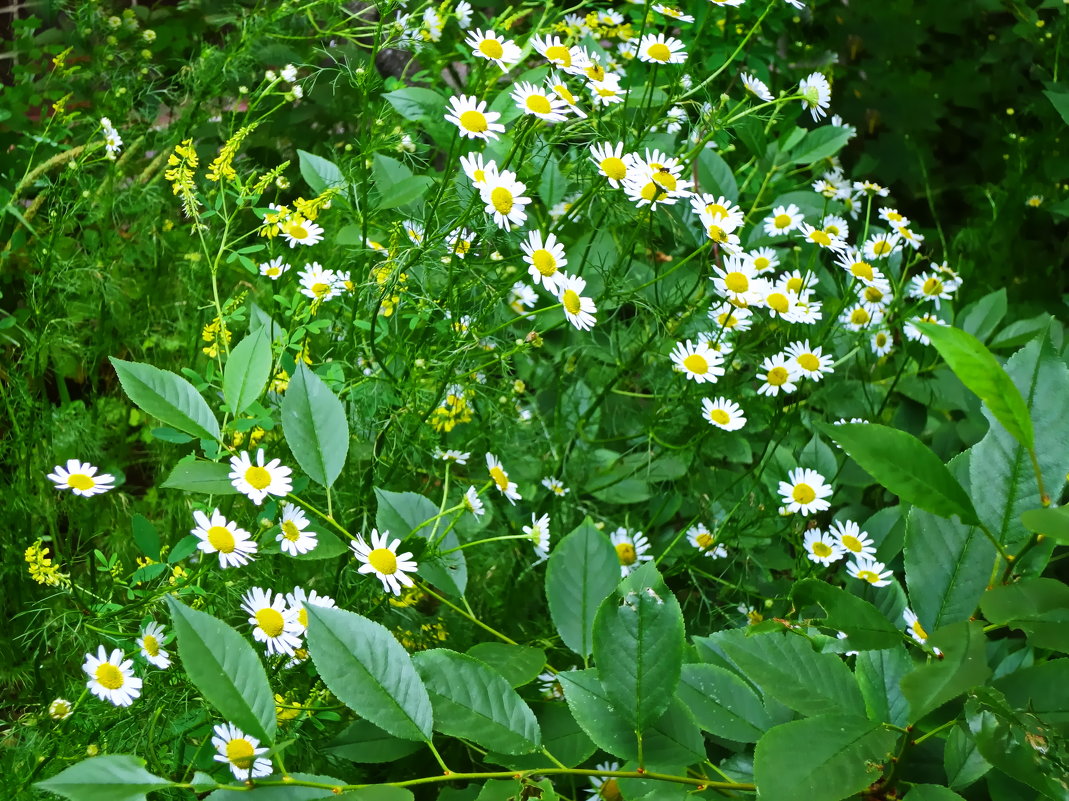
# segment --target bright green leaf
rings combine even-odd
[[[1063,91],[1044,90],[1043,93],[1048,99],[1060,115],[1067,125],[1069,123],[1069,92]]]
[[[428,541],[437,540],[441,529],[436,530],[433,524],[422,525],[439,514],[437,506],[427,498],[414,492],[397,493],[375,487],[374,491],[377,500],[376,527],[380,532],[389,531],[396,537],[404,539],[414,533]],[[423,578],[452,594],[462,597],[467,587],[467,566],[463,551],[454,550],[443,556],[435,556],[420,562],[419,571]],[[442,551],[450,551],[460,544],[455,531],[449,531],[438,546]],[[445,528],[448,524],[440,520],[440,527]]]
[[[173,786],[172,782],[155,775],[145,770],[145,760],[129,755],[103,755],[78,762],[52,777],[34,785],[38,788],[77,801],[146,801],[148,792]]]
[[[157,562],[161,560],[160,549],[160,537],[152,523],[142,515],[134,514],[131,519],[133,540],[144,555]]]
[[[192,460],[177,463],[172,471],[160,486],[164,488],[170,488],[213,495],[224,495],[237,494],[237,490],[233,485],[229,477],[231,470],[229,464]]]
[[[905,797],[906,801],[965,801],[962,797],[948,788],[932,784],[914,784]]]
[[[772,726],[772,721],[759,697],[747,683],[730,671],[712,664],[683,664],[677,695],[680,701],[685,705],[701,728],[719,737],[740,742],[756,742],[766,730]]]
[[[825,611],[825,626],[845,632],[848,636],[851,648],[861,650],[888,648],[901,642],[901,632],[870,603],[822,580],[816,579],[807,579],[795,584],[791,594],[797,605],[802,606],[809,603],[818,604]]]
[[[302,150],[298,150],[299,168],[302,176],[315,194],[320,194],[329,188],[340,188],[345,186],[346,182],[340,170],[333,162]]]
[[[328,488],[334,483],[344,466],[349,444],[349,428],[343,404],[317,375],[299,360],[283,398],[281,409],[282,425],[286,441],[299,465],[313,481]]]
[[[113,357],[109,358],[129,399],[145,412],[172,427],[202,439],[220,440],[219,424],[205,400],[191,383],[175,373],[157,368],[148,364],[124,361]]]
[[[994,587],[986,592],[981,600],[981,608],[985,617],[992,623],[1023,631],[1033,646],[1054,649],[1069,654],[1069,586],[1053,578],[1032,577],[1011,584]]]
[[[270,331],[267,326],[261,326],[249,334],[231,351],[224,368],[222,385],[225,400],[233,415],[238,415],[259,398],[271,374],[272,358]]]
[[[834,155],[849,141],[851,134],[849,130],[831,125],[826,125],[809,132],[806,136],[790,155],[791,163],[796,164],[808,165]]]
[[[900,679],[913,669],[913,661],[905,647],[900,644],[893,648],[864,651],[858,654],[855,665],[855,676],[865,702],[868,716],[871,720],[905,726],[908,720],[908,704],[900,688]]]
[[[942,651],[943,657],[919,666],[901,679],[900,686],[910,706],[909,722],[914,723],[928,713],[972,688],[985,682],[991,672],[986,662],[985,649],[985,638],[980,624],[975,622],[960,622],[940,629],[929,637],[929,645]]]
[[[540,648],[496,642],[483,642],[475,645],[468,649],[467,654],[480,660],[496,670],[503,675],[513,688],[523,686],[532,681],[541,673],[546,662],[545,652]]]
[[[551,616],[564,644],[581,657],[588,658],[593,648],[593,636],[594,620],[601,602],[614,590],[619,579],[619,559],[608,538],[587,519],[553,548],[546,570],[545,590]]]
[[[1069,507],[1062,507],[1033,509],[1025,512],[1021,515],[1021,523],[1029,530],[1053,539],[1062,544],[1069,544]]]

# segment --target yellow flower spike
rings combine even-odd
[[[220,180],[235,181],[237,176],[232,164],[233,160],[242,141],[257,127],[255,122],[240,129],[229,139],[224,144],[215,160],[209,166],[206,178],[211,181],[216,182]]]

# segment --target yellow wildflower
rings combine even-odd
[[[257,122],[241,128],[231,137],[224,144],[215,160],[210,165],[206,174],[207,179],[214,182],[224,179],[230,181],[236,180],[237,176],[232,164],[241,142],[256,128]]]
[[[199,161],[191,139],[187,139],[175,147],[174,151],[168,158],[169,169],[164,172],[165,179],[172,183],[173,194],[181,196],[183,209],[187,217],[195,217],[197,212],[197,207],[200,203],[194,195],[194,184],[193,180]]]
[[[25,551],[25,559],[30,577],[38,583],[50,586],[62,586],[68,584],[68,575],[59,572],[59,566],[52,563],[52,559],[48,556],[49,548],[41,546],[43,542],[39,539]]]

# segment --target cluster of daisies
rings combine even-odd
[[[116,706],[128,707],[140,696],[144,681],[134,673],[133,660],[125,658],[122,650],[116,648],[109,653],[104,645],[100,645],[95,655],[91,652],[86,654],[83,670],[88,675],[87,688],[95,696]],[[158,669],[168,669],[171,664],[170,654],[163,648],[168,639],[162,626],[154,621],[143,626],[136,642],[141,658]],[[57,699],[53,704],[66,703],[64,718],[69,715],[72,707],[63,699]]]
[[[316,304],[322,303],[354,289],[350,271],[337,271],[323,268],[318,262],[311,262],[306,264],[305,268],[297,273],[301,294],[309,298]],[[280,256],[258,265],[260,275],[276,280],[291,269],[291,265]]]
[[[329,608],[336,607],[333,598],[320,595],[314,590],[308,592],[299,586],[287,594],[252,586],[242,597],[241,607],[248,615],[248,622],[252,629],[253,638],[264,645],[267,656],[285,656],[290,658],[285,667],[291,667],[300,663],[307,655],[303,648],[303,638],[307,631],[308,624],[307,605]]]

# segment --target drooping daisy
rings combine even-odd
[[[718,295],[738,306],[743,307],[758,303],[763,299],[767,291],[767,283],[756,276],[756,270],[743,257],[728,255],[723,258],[723,266],[714,265],[714,274],[711,278]]]
[[[549,292],[556,293],[563,274],[561,270],[568,263],[563,246],[556,239],[555,234],[549,233],[544,240],[540,231],[532,230],[528,235],[527,240],[520,245],[524,254],[524,261],[529,265],[529,273],[535,285],[541,284]]]
[[[843,239],[831,233],[824,229],[815,227],[807,223],[803,222],[800,226],[799,231],[802,237],[810,244],[814,244],[823,249],[827,249],[836,252],[846,249],[847,245]]]
[[[443,450],[437,446],[434,452],[434,458],[449,462],[453,462],[462,466],[466,465],[467,461],[470,457],[470,452],[463,452],[455,449]]]
[[[684,43],[672,37],[666,37],[662,34],[646,34],[640,40],[637,51],[639,60],[650,63],[683,63],[687,58]]]
[[[561,497],[567,494],[570,490],[569,488],[565,487],[561,481],[554,477],[550,476],[542,479],[541,484],[556,496]]]
[[[830,503],[826,499],[834,493],[832,487],[824,482],[824,476],[812,469],[795,468],[789,471],[788,480],[779,482],[779,491],[783,503],[789,513],[799,513],[805,516],[830,508]]]
[[[532,512],[531,525],[522,527],[523,532],[531,539],[537,559],[536,564],[548,559],[550,547],[550,518],[548,514],[538,517]]]
[[[487,176],[486,184],[480,188],[482,200],[486,204],[484,210],[493,217],[495,223],[506,232],[514,226],[522,226],[527,217],[524,207],[532,201],[523,195],[527,185],[516,180],[514,173],[506,170],[494,176]]]
[[[425,233],[425,228],[423,224],[417,221],[411,220],[405,220],[402,225],[403,229],[411,242],[416,245],[423,244]],[[463,162],[463,158],[460,160]]]
[[[766,84],[759,79],[748,73],[743,73],[740,77],[741,81],[746,89],[760,100],[764,102],[770,102],[775,99]]]
[[[809,559],[814,562],[827,566],[841,559],[845,554],[841,547],[829,534],[816,529],[811,529],[805,533],[803,540],[803,546]]]
[[[493,453],[487,453],[485,457],[488,471],[498,490],[513,504],[522,497],[517,490],[517,484],[511,480],[505,471],[499,459]]]
[[[932,301],[936,309],[940,308],[941,300],[950,300],[957,286],[944,280],[940,275],[933,271],[932,273],[925,272],[913,277],[910,282],[909,295],[914,298]]]
[[[260,746],[257,738],[247,735],[231,723],[214,725],[212,743],[218,752],[214,757],[215,761],[225,763],[229,765],[235,778],[243,781],[252,778],[259,778],[271,775],[273,769],[270,759],[260,756],[269,750]]]
[[[123,141],[117,130],[113,126],[109,118],[103,116],[100,121],[104,138],[106,154],[109,159],[114,160],[121,149]]]
[[[818,72],[814,72],[799,82],[799,91],[803,108],[809,110],[813,120],[817,121],[826,115],[826,110],[830,106],[831,88],[826,76]]]
[[[247,451],[243,451],[239,456],[231,457],[230,463],[232,468],[229,477],[234,488],[251,499],[256,505],[260,505],[268,495],[284,496],[292,490],[290,476],[293,470],[281,465],[281,459],[274,459],[265,465],[263,448],[257,450],[255,465],[251,460]]]
[[[928,638],[928,634],[920,623],[917,615],[911,609],[907,608],[903,611],[903,618],[906,624],[906,633],[919,644],[923,645],[927,643]]]
[[[548,122],[557,122],[564,121],[567,117],[565,110],[567,105],[548,89],[544,89],[526,82],[520,82],[511,93],[512,99],[523,114],[534,116]]]
[[[573,49],[563,44],[561,39],[557,36],[548,35],[544,37],[538,35],[532,38],[531,43],[536,51],[545,59],[556,66],[566,69],[571,68],[576,61],[576,56],[583,52],[577,49],[573,53]]]
[[[484,502],[483,502],[474,486],[469,486],[468,490],[466,490],[462,498],[462,502],[464,506],[471,514],[477,518],[484,514],[485,510]]]
[[[571,113],[575,114],[578,118],[586,118],[588,114],[580,108],[574,95],[565,83],[555,72],[551,72],[546,79],[546,85],[565,105]]]
[[[766,395],[773,397],[782,392],[786,394],[793,393],[797,388],[797,376],[794,372],[793,368],[788,362],[784,354],[779,353],[765,358],[760,367],[766,372],[757,376],[763,383],[758,389],[758,394]]]
[[[284,594],[252,586],[242,597],[242,609],[249,614],[248,622],[253,626],[253,636],[256,641],[265,643],[266,653],[270,655],[281,654],[292,656],[301,643],[302,628],[297,619],[297,610],[288,607]]]
[[[617,142],[615,146],[607,142],[601,142],[590,146],[591,159],[598,167],[599,173],[608,179],[609,184],[615,188],[619,188],[630,172],[635,169],[636,156],[631,153],[623,153],[623,142]]]
[[[473,20],[472,19],[473,8],[471,4],[468,0],[460,0],[453,11],[456,16],[458,26],[463,29],[469,28]]]
[[[302,634],[307,631],[309,621],[306,607],[310,605],[325,608],[336,608],[336,603],[330,596],[320,596],[316,590],[309,592],[299,586],[295,586],[292,592],[286,594],[286,601],[290,609],[296,613],[296,619]]]
[[[725,431],[733,431],[738,430],[745,426],[746,420],[738,404],[723,397],[718,397],[714,399],[702,398],[703,416],[709,423]]]
[[[610,535],[610,540],[616,551],[620,565],[621,577],[625,577],[644,562],[652,561],[653,556],[649,551],[651,546],[647,537],[641,532],[637,532],[633,535],[624,528],[620,527]]]
[[[889,193],[889,189],[877,183],[868,180],[864,181],[854,181],[853,186],[854,190],[866,196],[870,196],[887,197]]]
[[[729,553],[723,544],[717,542],[715,537],[701,522],[687,530],[687,539],[690,544],[705,556],[713,559],[726,558]]]
[[[871,283],[880,272],[873,267],[869,262],[865,261],[862,254],[857,249],[849,249],[840,253],[836,258],[836,264],[854,278],[866,284]]]
[[[654,10],[669,18],[678,22],[687,23],[694,23],[694,17],[684,13],[678,8],[659,3],[652,6]]]
[[[522,314],[528,309],[533,308],[538,298],[537,294],[533,288],[522,281],[518,281],[513,284],[508,297],[507,303],[512,310],[518,314]]]
[[[252,555],[257,552],[258,546],[249,533],[224,517],[216,507],[210,518],[198,509],[193,513],[197,527],[190,532],[199,539],[198,549],[207,554],[218,553],[221,568],[244,566],[252,560]]]
[[[505,127],[501,124],[496,122],[501,116],[499,112],[487,111],[487,101],[480,101],[474,96],[461,95],[457,97],[451,97],[449,101],[450,108],[445,115],[445,119],[458,127],[462,137],[487,141],[499,138],[499,134],[504,133]]]
[[[53,720],[60,721],[65,720],[71,716],[73,712],[73,706],[69,700],[62,698],[56,698],[48,705],[48,715]]]
[[[893,348],[893,339],[890,333],[886,330],[879,330],[872,334],[870,341],[870,347],[873,353],[879,357],[886,356]]]
[[[724,358],[719,352],[713,350],[703,343],[695,344],[689,339],[684,342],[677,343],[670,356],[674,364],[687,378],[700,384],[708,382],[715,384],[719,377],[725,375],[725,370],[723,366]]]
[[[473,55],[493,62],[505,72],[521,59],[521,49],[514,41],[505,39],[489,29],[484,32],[479,28],[468,34],[465,44],[472,48]]]
[[[96,656],[87,652],[83,670],[89,677],[87,687],[92,694],[117,706],[130,706],[134,700],[140,696],[142,680],[134,675],[132,659],[123,659],[122,650],[114,649],[109,655],[101,644]]]
[[[881,233],[870,236],[863,245],[863,253],[866,259],[875,260],[888,257],[901,248],[899,237],[895,234],[891,234]]]
[[[291,248],[301,245],[309,246],[314,245],[323,240],[324,229],[317,224],[306,219],[299,214],[293,214],[278,223],[279,231],[286,240]]]
[[[318,303],[327,301],[341,294],[342,290],[334,271],[325,269],[316,261],[306,265],[304,270],[298,273],[301,294]]]
[[[281,256],[259,265],[259,271],[261,275],[269,277],[273,280],[277,280],[281,275],[291,269],[291,265],[284,263],[282,257]]]
[[[170,657],[167,651],[161,647],[165,638],[163,627],[154,621],[148,624],[141,630],[141,634],[136,643],[145,659],[155,666],[161,669],[167,669],[171,663]]]
[[[876,557],[876,547],[873,541],[866,532],[861,531],[859,526],[855,521],[847,520],[845,521],[834,521],[829,528],[829,535],[833,536],[846,554],[870,557]]]
[[[947,326],[947,322],[933,315],[924,315],[909,319],[903,326],[903,332],[908,339],[919,342],[923,345],[927,346],[931,344],[929,337],[920,330],[914,323],[925,322],[937,325]]]
[[[597,308],[593,300],[583,295],[586,285],[586,281],[578,276],[561,273],[557,285],[558,300],[562,305],[566,319],[575,327],[580,330],[589,330],[595,325]]]
[[[472,152],[460,158],[462,168],[474,186],[479,187],[485,184],[488,175],[496,175],[498,169],[495,160],[484,160],[483,154],[478,152]]]
[[[885,569],[885,564],[864,556],[857,556],[847,564],[847,572],[850,576],[867,582],[876,587],[882,587],[890,584],[890,579],[893,575],[893,571]]]
[[[899,238],[900,242],[908,245],[915,250],[919,249],[924,240],[924,236],[914,231],[907,226],[903,225],[897,225],[892,227]]]
[[[818,381],[825,375],[834,372],[832,365],[834,360],[828,355],[822,354],[822,347],[811,348],[809,342],[806,340],[802,342],[793,342],[785,348],[784,352],[794,367],[796,375]]]
[[[614,777],[592,776],[588,778],[593,788],[586,790],[590,801],[600,798],[604,801],[618,801],[622,796]],[[620,764],[616,762],[597,763],[596,769],[600,771],[615,772],[620,770]]]
[[[281,549],[292,556],[308,553],[317,547],[318,541],[316,532],[307,529],[309,521],[304,512],[300,507],[287,502],[282,505],[281,513],[280,530],[276,537]]]
[[[785,235],[800,227],[804,220],[804,217],[796,205],[792,203],[785,207],[781,206],[775,207],[771,215],[764,221],[764,231],[769,236],[780,236]]]
[[[402,586],[411,587],[415,584],[408,574],[417,572],[417,563],[411,559],[412,552],[396,553],[402,541],[396,538],[389,543],[389,531],[383,531],[381,535],[376,529],[372,529],[370,545],[360,536],[350,544],[356,558],[363,563],[358,572],[365,574],[374,574],[382,583],[384,591],[399,596]]]
[[[56,484],[56,489],[70,489],[76,496],[89,497],[106,492],[114,488],[115,477],[110,474],[102,473],[98,475],[96,467],[87,462],[82,462],[76,459],[69,459],[65,468],[59,465],[55,466],[53,473],[46,476]]]

